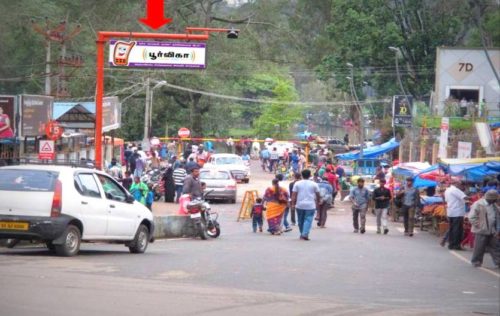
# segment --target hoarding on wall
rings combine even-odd
[[[449,118],[447,117],[442,117],[441,128],[440,140],[439,145],[439,149],[438,158],[443,159],[447,158],[448,135],[449,127]]]
[[[103,129],[102,127],[103,132],[107,132],[121,127],[121,104],[119,101],[118,97],[114,96],[115,97],[107,97],[103,98]]]
[[[21,95],[21,136],[41,136],[45,134],[45,123],[52,119],[53,103],[54,98],[50,96],[28,95]]]
[[[2,108],[2,113],[3,113],[0,117],[0,129],[5,124],[9,123],[10,128],[13,133],[0,131],[0,138],[11,138],[15,132],[16,128],[15,119],[16,115],[15,106],[15,96],[0,95],[0,108]]]
[[[206,68],[206,43],[192,43],[186,42],[182,43],[149,41],[123,41],[111,40],[109,50],[109,65],[114,66],[157,68],[189,68],[202,69]]]
[[[397,126],[412,127],[412,118],[413,98],[412,96],[396,95],[393,98],[393,126]]]
[[[458,149],[457,158],[464,159],[468,159],[473,157],[471,157],[472,151],[472,143],[470,142],[458,142]]]

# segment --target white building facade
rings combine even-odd
[[[481,48],[462,48],[438,47],[436,57],[436,66],[435,89],[433,97],[434,112],[440,115],[449,115],[450,107],[454,105],[457,109],[458,116],[462,116],[464,112],[461,112],[460,106],[463,106],[464,100],[468,102],[468,115],[479,115],[491,117],[500,117],[500,86],[491,65],[493,66],[498,75],[500,72],[500,49],[489,49],[488,52],[492,64],[488,61],[485,51]]]

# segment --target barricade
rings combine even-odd
[[[242,202],[237,220],[237,221],[249,219],[251,218],[251,212],[252,208],[255,203],[257,198],[259,197],[258,195],[258,191],[256,190],[249,190],[251,191],[246,191]]]

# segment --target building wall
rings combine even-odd
[[[436,62],[435,97],[433,101],[436,113],[442,115],[444,111],[444,103],[449,98],[451,89],[475,89],[479,90],[479,100],[485,99],[489,115],[495,117],[500,117],[500,87],[483,49],[470,49],[437,47]],[[500,49],[490,49],[488,52],[497,73],[500,73]]]

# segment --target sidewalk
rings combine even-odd
[[[177,215],[178,210],[179,208],[179,204],[175,203],[167,203],[160,200],[160,201],[153,202],[152,208],[152,212],[155,217]]]

